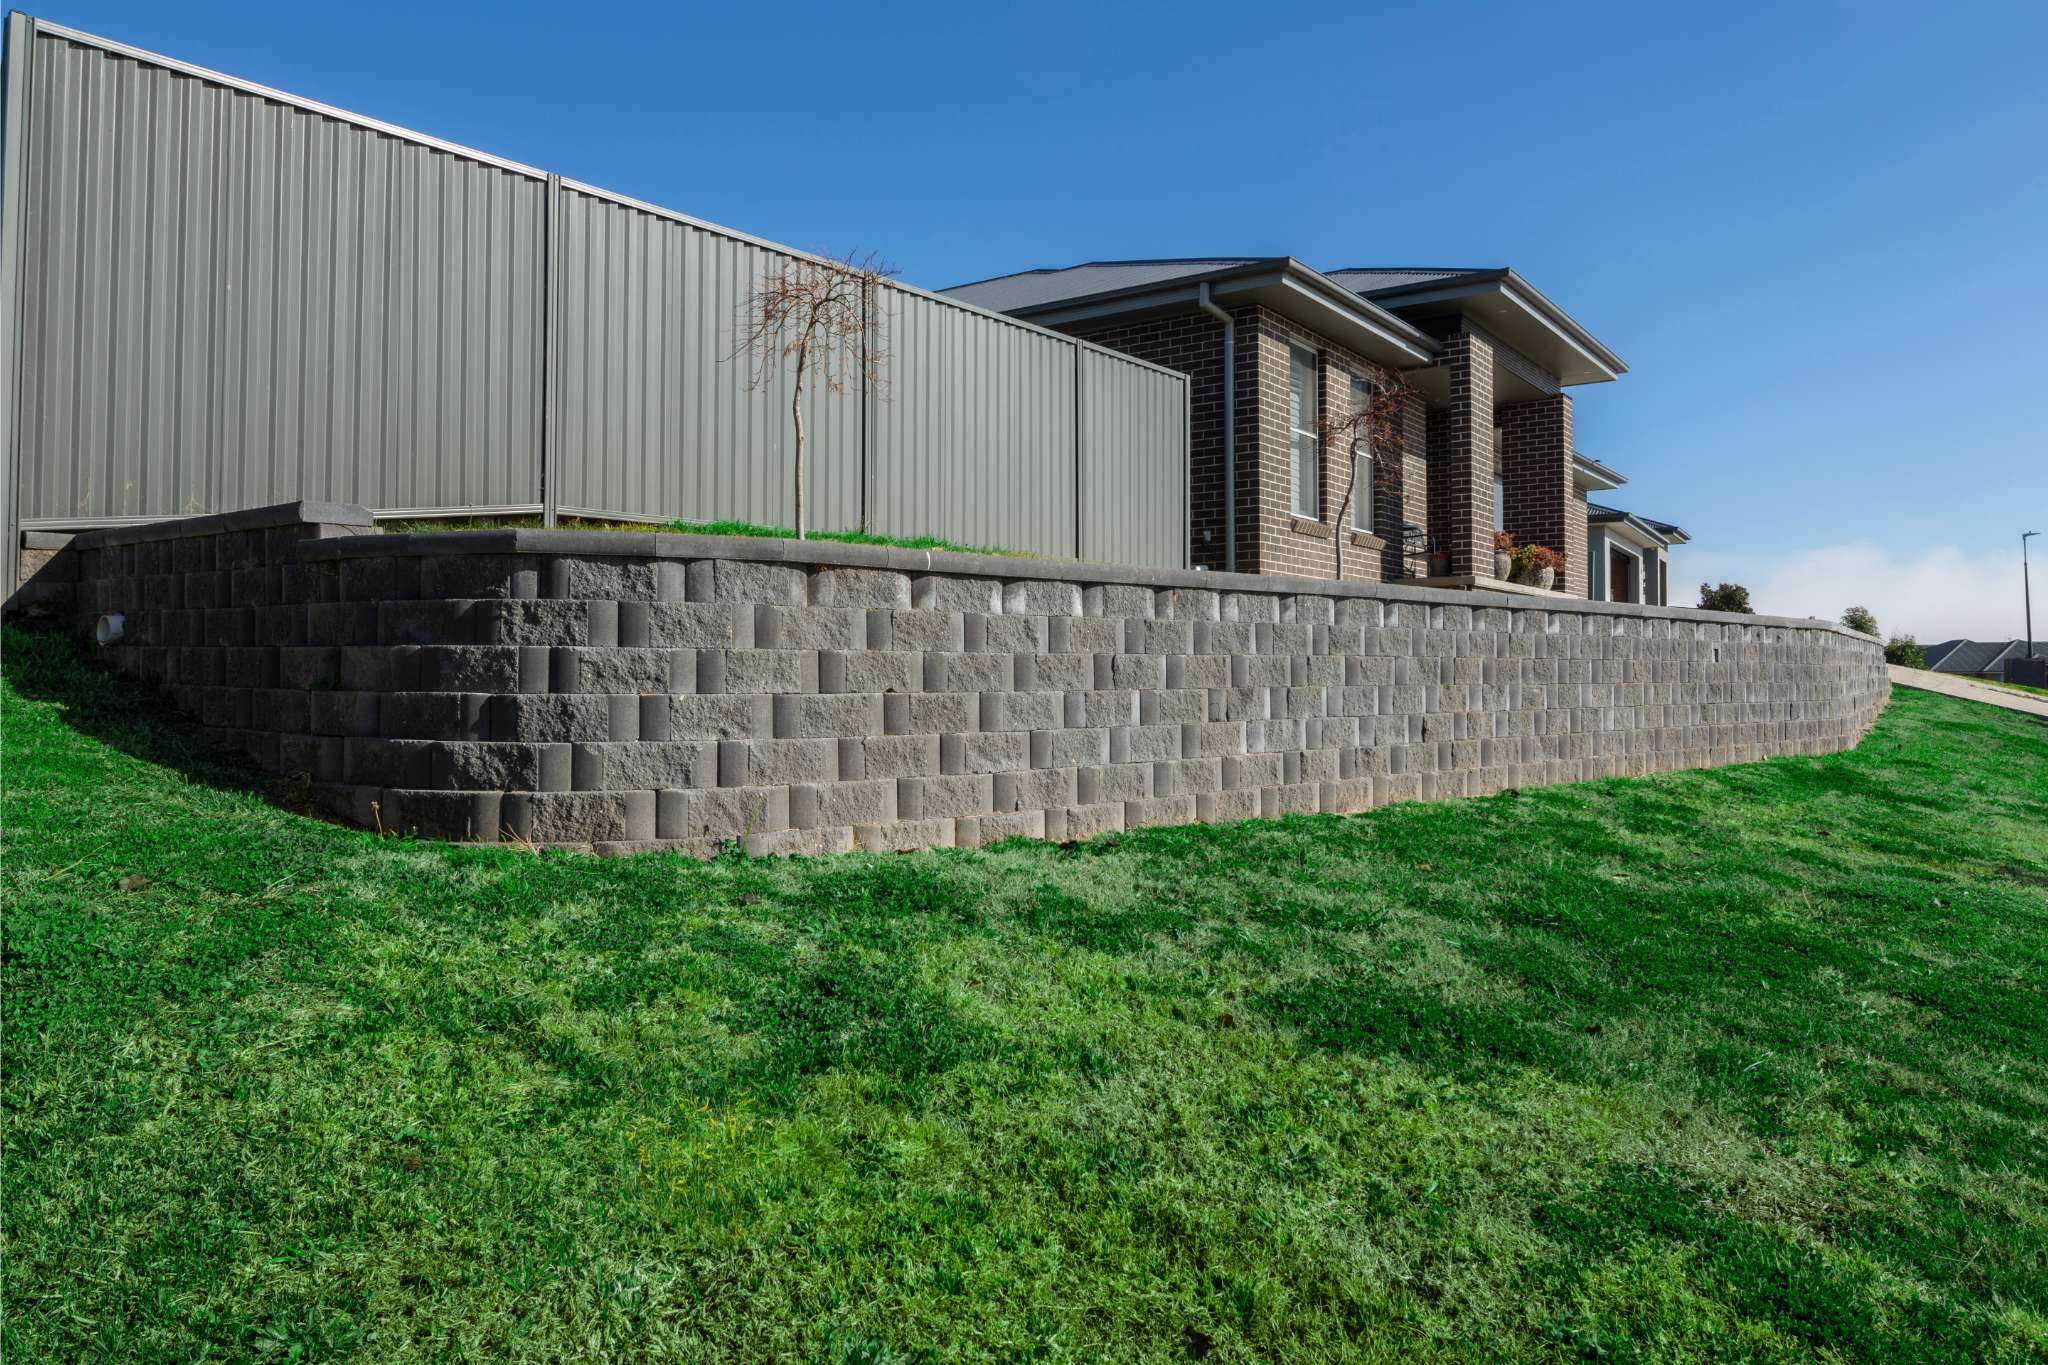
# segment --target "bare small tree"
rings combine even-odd
[[[1374,496],[1389,483],[1382,464],[1385,457],[1399,455],[1405,444],[1398,419],[1405,400],[1406,388],[1397,377],[1376,374],[1370,377],[1367,402],[1340,419],[1325,415],[1318,421],[1318,438],[1326,455],[1341,450],[1347,453],[1343,495],[1332,504],[1329,518],[1337,578],[1341,579],[1343,568],[1344,529],[1341,520],[1352,501],[1357,474],[1357,456],[1362,450],[1373,459]]]
[[[806,438],[803,409],[807,385],[813,379],[835,394],[851,381],[876,394],[883,388],[886,352],[879,344],[879,313],[875,298],[878,284],[897,272],[869,253],[834,259],[791,258],[762,280],[741,305],[739,336],[732,355],[750,358],[749,389],[762,390],[773,386],[786,364],[795,364],[790,406],[794,434],[793,487],[797,538],[805,539],[809,528],[805,498]]]

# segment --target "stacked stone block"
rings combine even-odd
[[[103,657],[163,683],[183,708],[272,771],[302,776],[321,807],[359,824],[441,838],[594,848],[809,853],[981,844],[1013,835],[1068,841],[1146,825],[1361,810],[1381,803],[1849,748],[1889,695],[1881,653],[1868,639],[1829,625],[1592,603],[1557,612],[1515,598],[1241,575],[1169,573],[864,547],[683,536],[522,531],[375,537],[360,512],[299,508],[240,515],[277,524],[230,527],[177,523],[80,537],[80,623],[121,611],[126,631]]]

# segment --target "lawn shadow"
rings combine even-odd
[[[261,770],[247,755],[212,738],[196,720],[184,714],[159,687],[94,661],[74,635],[55,622],[32,621],[8,624],[0,635],[0,675],[9,690],[23,698],[52,705],[66,725],[79,733],[137,759],[177,771],[191,782],[219,790],[249,793],[298,815],[318,814],[291,798],[292,781]]]

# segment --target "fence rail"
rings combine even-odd
[[[8,18],[0,179],[0,509],[10,546],[21,528],[83,528],[314,497],[418,516],[524,512],[647,520],[793,522],[788,372],[751,385],[749,358],[733,353],[743,304],[759,282],[806,254],[505,160],[18,14]],[[807,392],[807,503],[811,524],[920,534],[1049,554],[1176,568],[1187,561],[1185,376],[892,281],[877,291],[876,332],[887,359],[881,386]]]

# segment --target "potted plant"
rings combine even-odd
[[[1546,546],[1538,546],[1532,558],[1536,573],[1535,585],[1543,589],[1551,589],[1555,583],[1562,581],[1568,558],[1561,552]]]
[[[1504,530],[1493,533],[1494,563],[1494,578],[1502,580],[1509,579],[1514,567],[1513,556],[1516,546],[1514,535]]]
[[[1510,571],[1505,577],[1514,582],[1534,583],[1537,572],[1537,556],[1543,547],[1531,543],[1516,546],[1510,554]]]

